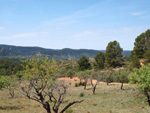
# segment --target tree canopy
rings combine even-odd
[[[105,59],[105,66],[108,67],[114,67],[121,66],[121,58],[123,57],[122,52],[123,50],[120,46],[119,42],[115,41],[111,42],[109,42],[106,48]]]
[[[79,71],[80,69],[82,71],[91,69],[91,63],[90,65],[89,60],[86,56],[82,56],[78,62],[79,67]]]
[[[94,65],[96,69],[103,69],[104,68],[105,58],[105,54],[102,52],[100,52],[100,53],[96,55],[95,60],[95,64]]]
[[[133,52],[132,50],[132,54],[136,55],[138,58],[143,58],[144,56],[144,55],[149,48],[150,50],[150,30],[149,28],[146,32],[142,33],[138,36],[137,37],[135,40]]]
[[[149,104],[150,107],[150,97],[149,99],[150,95],[149,96],[150,88],[150,63],[149,65],[141,67],[140,69],[134,69],[134,70],[129,76],[130,83],[136,83],[141,90],[141,92],[142,90],[147,97],[147,100]]]

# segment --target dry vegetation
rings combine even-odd
[[[146,101],[145,95],[144,97],[143,94],[140,94],[139,91],[134,89],[136,87],[133,85],[126,84],[124,87],[124,90],[120,90],[120,84],[115,83],[111,83],[108,87],[106,83],[100,82],[97,87],[96,91],[96,95],[92,95],[91,85],[88,85],[86,90],[84,90],[82,86],[80,87],[75,87],[73,83],[78,82],[78,78],[71,79],[71,80],[67,78],[61,78],[61,80],[65,80],[69,84],[68,94],[66,95],[65,102],[64,101],[63,106],[72,100],[84,99],[84,102],[77,104],[74,105],[70,108],[69,109],[73,110],[73,113],[149,113],[150,109]],[[21,89],[17,90],[14,98],[11,98],[8,92],[8,90],[4,90],[0,91],[0,113],[46,113],[45,109],[38,103],[34,101],[30,100],[26,98],[21,94]],[[84,95],[82,98],[80,95],[82,92]]]

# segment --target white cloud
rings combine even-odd
[[[135,12],[131,13],[131,15],[136,16],[145,14],[145,12]]]

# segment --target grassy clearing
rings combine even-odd
[[[62,104],[64,105],[71,101],[76,100],[80,100],[84,99],[84,102],[77,104],[73,105],[71,108],[73,111],[73,113],[149,113],[150,109],[150,108],[146,102],[146,97],[137,90],[134,90],[135,85],[126,85],[124,86],[124,90],[120,90],[120,84],[110,84],[108,87],[107,85],[103,83],[98,85],[96,91],[96,95],[92,94],[91,86],[88,86],[86,90],[83,89],[83,87],[75,87],[72,85],[69,87],[65,102]],[[21,94],[19,90],[16,93],[15,98],[11,98],[7,90],[3,90],[1,91],[0,92],[0,113],[46,113],[46,112],[40,104],[34,101],[27,99],[22,95]],[[84,93],[84,97],[79,97],[80,93]]]

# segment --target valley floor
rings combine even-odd
[[[66,94],[65,102],[62,104],[65,105],[70,102],[76,100],[80,100],[84,99],[83,103],[73,105],[70,109],[72,109],[74,113],[148,113],[150,112],[150,108],[147,103],[146,100],[145,96],[136,89],[135,90],[135,85],[126,85],[124,86],[124,90],[120,90],[120,84],[113,84],[113,83],[108,86],[107,87],[106,83],[102,83],[98,84],[96,91],[96,95],[93,95],[92,92],[91,85],[88,85],[86,90],[83,89],[83,86],[79,87],[75,87],[73,82],[69,81],[70,86],[69,87],[67,96]],[[32,100],[30,100],[26,98],[22,95],[20,90],[17,90],[14,98],[11,98],[7,90],[3,90],[1,91],[0,92],[0,113],[46,113],[46,112],[40,104]],[[83,97],[78,96],[82,93],[85,93]]]

